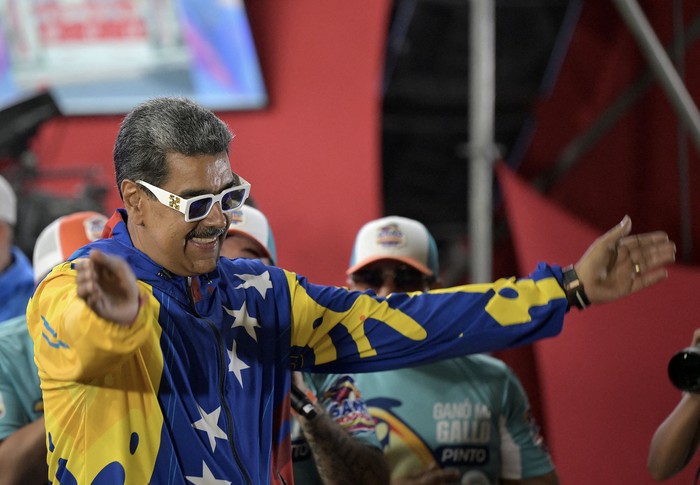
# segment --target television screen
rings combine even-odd
[[[165,95],[181,95],[195,100],[213,110],[257,109],[266,106],[267,96],[243,0],[0,0],[0,105],[9,104],[36,91],[49,89],[63,114],[122,114],[148,98]]]

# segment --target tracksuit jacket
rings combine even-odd
[[[71,260],[86,256],[92,247],[125,258],[136,275],[143,301],[134,324],[124,327],[98,317],[76,294],[76,273],[70,260],[58,266],[37,287],[27,312],[44,399],[50,480],[55,484],[292,484],[289,415],[290,369],[321,372],[364,372],[402,367],[465,354],[507,348],[559,333],[568,306],[561,285],[561,268],[542,264],[526,279],[513,278],[422,293],[396,294],[384,299],[373,294],[311,284],[302,276],[252,260],[221,258],[214,272],[190,278],[171,274],[133,246],[126,227],[124,210],[113,215],[111,237],[96,241],[78,251]]]

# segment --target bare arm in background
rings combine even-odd
[[[314,403],[317,414],[314,418],[308,419],[299,415],[295,416],[302,428],[304,435],[313,455],[318,473],[325,485],[385,485],[389,483],[390,475],[388,466],[380,449],[366,444],[352,436],[328,415],[323,407],[318,402]],[[301,389],[306,390],[299,374],[295,372],[295,381]]]
[[[31,485],[48,483],[48,466],[46,460],[46,437],[43,416],[35,421],[24,426],[0,442],[0,485]]]
[[[653,478],[658,481],[666,480],[682,470],[690,461],[698,447],[700,440],[700,394],[683,393],[683,396],[675,408],[657,429],[651,441],[647,465],[648,470]],[[692,345],[697,347],[700,342],[700,328],[694,332]]]

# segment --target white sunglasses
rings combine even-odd
[[[220,203],[221,208],[224,213],[230,212],[239,208],[243,205],[249,194],[250,190],[250,184],[239,176],[240,184],[236,186],[225,189],[217,195],[213,194],[205,194],[188,198],[184,198],[141,180],[135,182],[149,189],[160,203],[184,214],[186,222],[198,221],[207,217],[216,202]]]

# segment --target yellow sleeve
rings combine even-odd
[[[144,296],[136,320],[129,326],[115,324],[96,315],[77,294],[76,273],[69,262],[54,269],[37,287],[27,307],[27,322],[35,347],[35,358],[41,378],[62,381],[88,381],[109,371],[129,357],[142,346],[148,336],[148,326],[157,319],[158,304],[146,285],[139,282],[140,292]]]
[[[290,294],[292,364],[294,368],[326,372],[363,372],[410,366],[456,356],[504,349],[559,334],[568,305],[555,270],[543,265],[527,279],[504,278],[488,284],[476,284],[426,292],[396,293],[384,298],[375,297],[371,292],[353,292],[340,288],[314,285],[292,273],[285,272]]]

